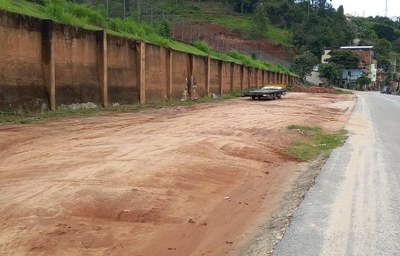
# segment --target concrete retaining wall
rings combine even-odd
[[[108,35],[103,31],[90,31],[21,15],[0,11],[0,111],[4,111],[22,108],[34,110],[39,109],[45,104],[53,109],[62,104],[90,102],[105,106],[115,103],[129,104],[161,101],[167,99],[182,99],[188,82],[196,87],[196,93],[188,96],[188,98],[227,94],[233,91],[240,91],[272,81],[293,81],[286,75],[278,74],[209,58],[171,50],[160,46]]]

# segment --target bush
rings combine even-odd
[[[158,34],[163,37],[167,38],[171,38],[172,32],[170,23],[166,20],[164,19],[160,24],[158,30]]]
[[[8,0],[0,0],[0,9],[8,9],[10,6],[10,1]]]
[[[44,3],[45,10],[48,15],[53,19],[61,23],[83,26],[83,25],[88,24],[99,26],[104,28],[107,27],[107,22],[104,16],[98,10],[94,10],[90,7],[83,4],[79,4],[63,1],[65,0],[46,0]]]
[[[266,69],[266,68],[262,62],[257,60],[255,60],[250,56],[243,54],[233,50],[232,50],[227,53],[228,55],[229,56],[237,60],[238,60],[246,65],[262,69]]]
[[[194,47],[195,47],[200,50],[204,52],[209,54],[211,50],[209,46],[206,42],[200,41],[196,41],[193,43]]]

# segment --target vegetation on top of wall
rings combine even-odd
[[[247,65],[256,68],[293,75],[293,74],[283,67],[275,66],[268,62],[263,62],[259,60],[255,60],[248,56],[235,52],[224,53],[215,51],[211,49],[203,43],[196,43],[193,45],[175,41],[167,37],[168,33],[167,23],[162,24],[152,25],[137,22],[131,18],[122,19],[120,18],[106,18],[105,10],[101,9],[96,9],[84,4],[79,4],[63,0],[39,0],[40,4],[29,2],[22,0],[0,0],[0,9],[44,19],[50,19],[56,22],[86,29],[93,30],[104,29],[110,34],[148,42],[166,47],[175,50],[202,56],[209,56],[215,59]]]

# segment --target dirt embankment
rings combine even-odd
[[[267,100],[253,101],[243,98],[219,103],[201,104],[190,107],[178,107],[123,114],[61,120],[29,125],[7,125],[0,128],[0,255],[230,255],[237,254],[281,205],[282,197],[291,189],[295,181],[304,171],[306,167],[281,153],[298,135],[287,131],[286,126],[290,124],[319,125],[332,130],[342,128],[348,117],[349,109],[354,103],[354,97],[350,95],[291,93],[278,101]]]

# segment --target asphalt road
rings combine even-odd
[[[282,240],[278,244],[274,251],[273,256],[307,255],[400,255],[400,97],[372,92],[362,92],[357,94],[357,101],[351,117],[346,128],[349,132],[349,138],[344,146],[335,150],[323,168],[315,184],[308,192],[296,213]]]

